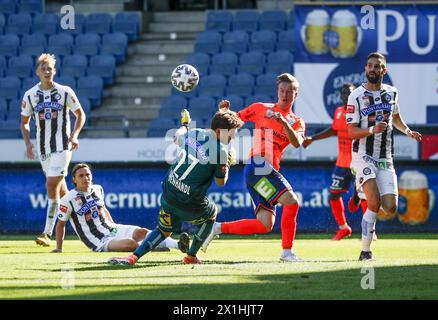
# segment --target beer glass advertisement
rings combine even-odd
[[[93,173],[94,183],[102,185],[105,193],[105,203],[117,223],[143,226],[151,228],[156,225],[162,192],[161,183],[167,172],[168,168],[132,168],[104,169],[94,168]],[[415,167],[399,166],[395,163],[398,176],[399,202],[398,212],[393,215],[387,215],[382,211],[378,213],[377,232],[438,232],[438,206],[435,199],[438,194],[438,166]],[[44,177],[40,169],[28,169],[0,170],[0,180],[6,182],[0,185],[0,233],[36,232],[43,226],[46,214],[47,196],[43,190]],[[297,232],[330,232],[338,229],[330,208],[329,191],[333,169],[331,165],[324,166],[302,167],[284,165],[280,171],[292,185],[301,203],[298,219]],[[253,204],[245,184],[242,166],[233,167],[226,187],[220,188],[213,183],[208,195],[216,204],[219,210],[218,221],[230,221],[254,217]],[[360,209],[355,213],[345,213],[348,223],[356,234],[360,234],[362,213]],[[274,232],[279,232],[282,208],[278,207]],[[342,195],[346,204],[352,191],[350,186],[350,193]],[[73,188],[69,178],[68,187]]]
[[[395,86],[399,92],[399,101],[403,117],[410,124],[427,124],[427,109],[438,104],[438,21],[437,16],[438,6],[425,5],[409,6],[366,6],[317,6],[295,6],[296,22],[295,34],[296,42],[294,72],[300,83],[300,91],[296,104],[296,111],[309,123],[331,123],[335,108],[342,104],[339,91],[344,82],[352,82],[356,87],[366,80],[364,70],[368,54],[377,51],[386,55],[388,71],[383,82]],[[314,94],[321,91],[320,95]]]

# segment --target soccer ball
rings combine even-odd
[[[198,85],[199,81],[199,74],[195,67],[191,65],[187,64],[181,64],[174,69],[171,76],[171,82],[174,87],[178,90],[182,92],[188,92],[194,89]]]

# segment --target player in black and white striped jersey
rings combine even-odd
[[[51,252],[62,252],[62,248],[65,232],[65,225],[69,220],[78,237],[87,247],[96,252],[117,251],[132,252],[137,248],[139,243],[146,237],[150,230],[136,226],[128,225],[116,224],[113,220],[110,213],[105,206],[103,189],[101,185],[92,184],[92,174],[89,165],[84,163],[80,163],[75,165],[72,171],[72,181],[76,188],[71,190],[61,199],[56,230],[56,234],[57,248]],[[169,237],[160,244],[161,247],[178,249],[185,253],[189,249],[190,240],[187,233],[181,233],[179,242]]]
[[[22,102],[21,119],[20,127],[26,147],[26,155],[28,159],[34,159],[34,147],[30,140],[30,128],[29,124],[31,116],[35,119],[36,129],[36,150],[46,177],[46,187],[48,198],[46,221],[44,231],[36,240],[37,245],[49,246],[51,236],[56,219],[56,215],[59,205],[59,200],[68,191],[65,180],[73,151],[79,147],[78,136],[85,122],[85,114],[74,92],[70,87],[61,85],[53,81],[56,71],[55,65],[56,61],[54,55],[43,54],[38,57],[36,73],[40,79],[40,83],[25,92]],[[71,132],[69,111],[74,113],[76,118],[73,132]]]
[[[393,128],[396,128],[410,137],[420,141],[422,137],[419,132],[411,131],[401,117],[398,102],[398,92],[396,88],[382,83],[383,77],[387,71],[386,58],[381,54],[376,52],[368,55],[365,70],[367,81],[351,93],[348,100],[346,119],[350,138],[354,139],[352,147],[352,160],[351,165],[356,177],[356,188],[360,190],[362,186],[367,201],[368,207],[362,219],[362,249],[359,260],[372,260],[371,245],[375,227],[377,213],[382,205],[383,210],[392,214],[397,210],[398,191],[397,178],[393,164]]]

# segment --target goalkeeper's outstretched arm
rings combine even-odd
[[[174,138],[174,143],[178,144],[179,146],[179,139],[183,136],[188,132],[188,125],[190,124],[191,120],[189,111],[187,109],[183,109],[181,112],[181,126],[176,132]]]

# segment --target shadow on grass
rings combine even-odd
[[[354,269],[322,272],[305,272],[290,274],[276,274],[242,275],[237,283],[217,283],[218,278],[214,276],[214,282],[205,284],[199,283],[165,284],[112,284],[98,285],[94,282],[89,285],[79,285],[72,289],[67,290],[51,285],[44,286],[40,284],[33,286],[16,286],[0,287],[0,296],[4,296],[10,290],[22,290],[35,292],[35,299],[131,299],[170,300],[174,299],[205,300],[210,299],[241,300],[250,299],[254,300],[271,299],[277,300],[314,299],[407,299],[411,300],[422,299],[438,299],[438,275],[436,265],[421,265],[419,266],[387,267],[374,267],[374,273],[375,279],[373,288],[365,289],[360,286],[364,283],[370,285],[371,282],[363,280],[367,273],[361,272],[360,266]],[[368,268],[372,267],[372,263],[363,264]],[[227,274],[226,277],[235,276],[240,274]],[[178,282],[179,275],[175,275],[175,282]],[[23,294],[23,299],[28,295]]]

